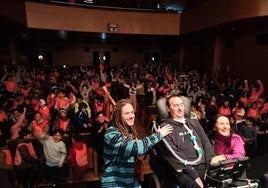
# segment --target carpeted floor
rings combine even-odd
[[[251,158],[249,163],[250,165],[247,170],[247,174],[248,178],[258,179],[266,172],[268,172],[268,153],[266,153],[266,154],[262,156],[258,156]]]
[[[268,154],[263,155],[265,156],[257,156],[253,158],[251,158],[249,164],[250,164],[246,171],[247,171],[247,177],[251,179],[259,179],[267,170],[268,172]],[[86,182],[78,183],[60,184],[55,187],[60,188],[78,188],[76,187],[83,188],[99,188],[100,186],[100,181],[90,181]],[[151,175],[145,175],[145,180],[143,183],[143,184],[142,188],[148,188],[148,183],[150,176]],[[41,186],[37,186],[40,188],[44,188],[53,187],[50,185],[45,185]]]

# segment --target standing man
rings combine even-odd
[[[198,120],[194,119],[185,118],[185,104],[183,98],[176,95],[172,95],[168,97],[166,102],[167,110],[170,116],[161,123],[160,127],[164,127],[169,124],[173,126],[173,132],[165,137],[165,142],[161,143],[160,147],[164,152],[165,157],[170,165],[175,168],[176,172],[178,172],[176,176],[179,185],[185,188],[203,188],[204,186],[203,182],[206,170],[208,166],[211,162],[216,162],[219,160],[217,155],[215,158],[214,150],[211,144]],[[172,148],[168,150],[168,144]]]
[[[111,126],[107,130],[104,137],[104,160],[103,173],[101,178],[101,182],[102,188],[109,188],[113,187],[120,188],[136,188],[140,187],[140,186],[137,180],[134,176],[134,165],[135,159],[144,155],[150,148],[161,140],[167,135],[173,131],[172,127],[168,125],[157,129],[156,133],[144,138],[139,140],[134,123],[135,117],[134,109],[132,105],[129,100],[123,99],[118,101],[114,108],[112,113]]]

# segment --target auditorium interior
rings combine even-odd
[[[256,81],[261,80],[265,88],[268,88],[267,70],[268,48],[268,0],[235,0],[115,0],[111,1],[107,0],[10,0],[1,2],[0,11],[0,72],[2,77],[6,67],[16,66],[20,65],[43,68],[50,67],[58,67],[62,69],[69,67],[91,66],[98,68],[100,62],[109,67],[118,66],[122,64],[133,65],[149,62],[158,65],[163,64],[181,73],[188,68],[195,70],[201,75],[206,74],[211,78],[216,78],[222,81],[230,77]],[[58,187],[100,187],[99,175],[96,166],[96,152],[90,147],[88,151],[90,163],[83,178],[83,182],[77,183],[69,182]],[[148,136],[148,125],[155,117],[142,110],[143,106],[138,106],[136,122],[140,137]],[[259,178],[264,172],[268,170],[267,155],[254,158],[250,164],[248,175],[253,178]],[[152,172],[147,160],[143,167],[143,188],[147,187],[147,178]],[[39,183],[37,187],[46,187],[47,185]],[[268,90],[264,89],[264,96],[268,96]]]

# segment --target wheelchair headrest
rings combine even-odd
[[[166,103],[168,96],[166,97],[164,97],[157,100],[156,105],[158,112],[158,121],[162,121],[168,118],[169,117],[169,113],[166,106]],[[185,110],[185,116],[190,118],[191,110],[191,104],[190,100],[186,97],[184,96],[180,96],[180,97],[183,101],[185,107],[184,112]]]

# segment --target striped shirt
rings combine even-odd
[[[140,187],[138,182],[134,176],[134,166],[135,158],[138,156],[144,155],[151,147],[163,139],[162,135],[158,132],[155,133],[149,136],[139,140],[132,140],[126,137],[122,137],[121,133],[118,129],[113,126],[108,128],[105,134],[104,143],[104,161],[105,163],[103,167],[103,174],[101,180],[102,188],[109,188],[113,187],[120,188],[136,188]]]

